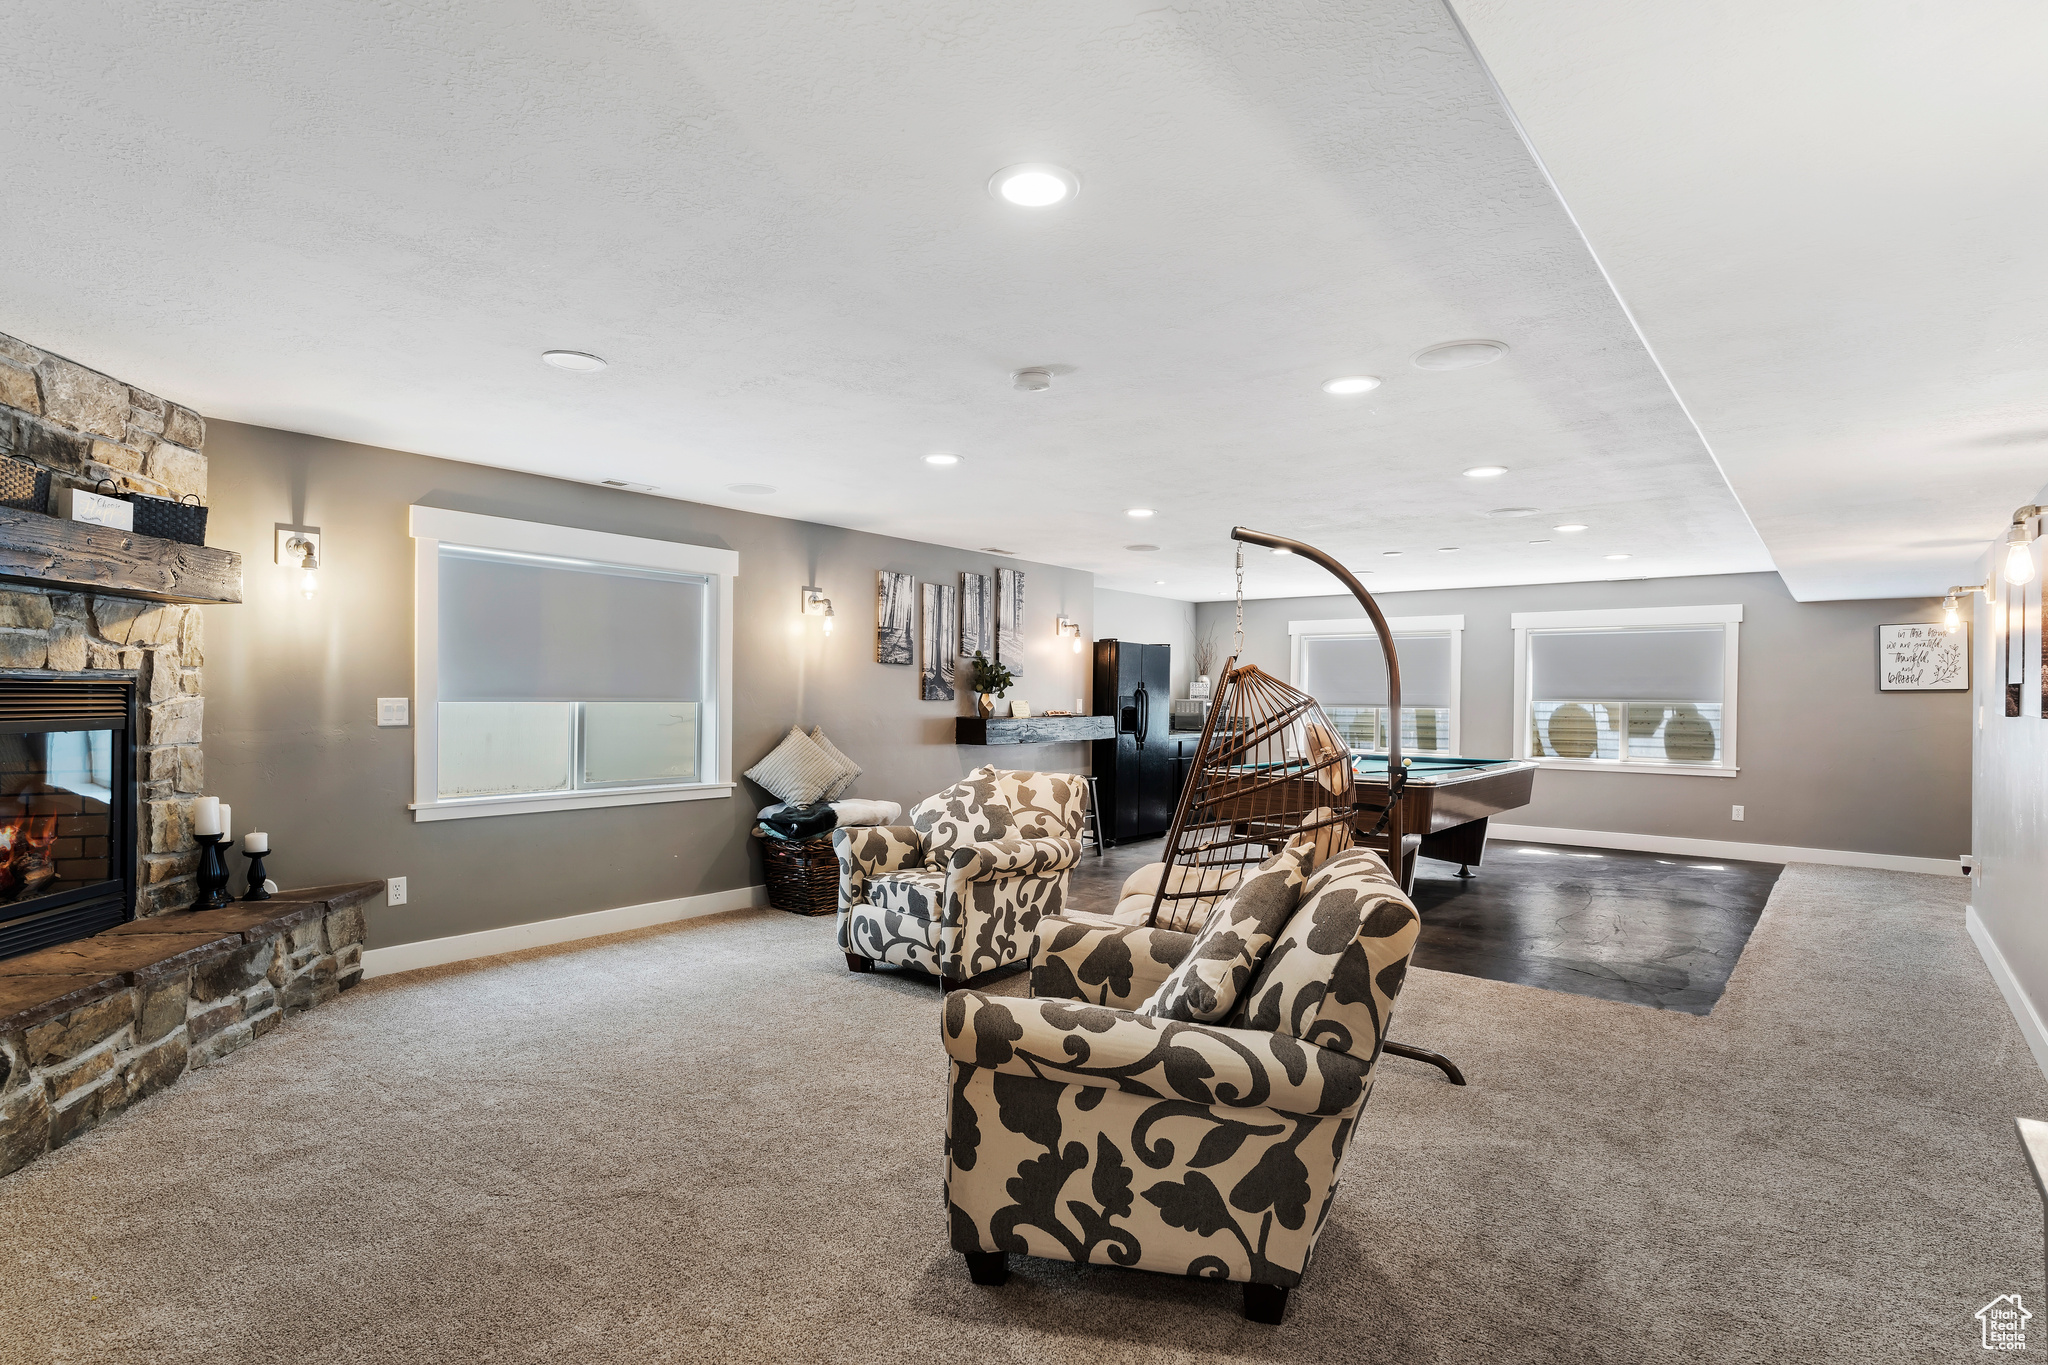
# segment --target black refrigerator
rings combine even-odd
[[[1110,842],[1121,843],[1164,836],[1171,823],[1178,797],[1177,747],[1170,733],[1170,646],[1101,639],[1094,643],[1094,714],[1115,717],[1116,737],[1094,741],[1093,761],[1104,831]]]

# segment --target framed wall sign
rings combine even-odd
[[[1878,626],[1878,678],[1880,691],[1966,691],[1970,690],[1969,635],[1968,625],[1950,635],[1937,622],[1885,625]]]

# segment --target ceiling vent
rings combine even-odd
[[[1492,340],[1475,339],[1438,344],[1420,351],[1413,358],[1413,363],[1417,368],[1439,371],[1460,370],[1484,365],[1499,359],[1509,349],[1506,343]]]

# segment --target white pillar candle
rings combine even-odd
[[[218,835],[222,832],[221,815],[221,806],[218,798],[205,797],[196,800],[193,817],[193,831],[197,836]]]
[[[224,845],[231,840],[231,807],[222,803],[219,807],[219,833]]]
[[[242,842],[242,848],[245,853],[254,854],[268,853],[268,837],[267,832],[259,832],[246,833]]]

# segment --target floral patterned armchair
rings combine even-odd
[[[1361,849],[1338,854],[1309,876],[1295,910],[1223,1025],[1184,1023],[1134,1012],[1191,950],[1191,935],[1088,921],[1046,921],[1029,1000],[955,990],[945,1000],[942,1033],[951,1064],[946,1190],[953,1248],[964,1254],[976,1283],[1000,1284],[1012,1253],[1243,1282],[1247,1317],[1278,1323],[1290,1288],[1299,1283],[1334,1194],[1420,926],[1415,911],[1377,855]]]
[[[845,828],[832,835],[840,869],[838,939],[850,971],[870,971],[877,962],[915,967],[940,978],[947,989],[992,970],[1029,959],[1040,920],[1062,909],[1070,870],[1080,858],[1086,780],[1066,774],[1007,771],[986,767],[910,809],[909,825]]]

